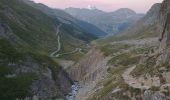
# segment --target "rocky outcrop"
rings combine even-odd
[[[107,68],[106,63],[107,65],[108,58],[105,58],[104,54],[99,50],[95,48],[92,48],[85,57],[81,60],[71,69],[70,74],[72,78],[73,79],[77,81],[83,82],[84,83],[93,82],[101,79],[102,75],[107,72]]]
[[[157,65],[159,65],[167,63],[170,59],[170,51],[169,53],[170,49],[169,47],[170,45],[170,0],[164,0],[161,6],[161,7],[159,15],[159,29],[162,31],[160,35],[160,40],[159,38],[160,42],[160,46],[159,50],[160,56],[159,56],[157,61]]]
[[[166,100],[165,95],[159,92],[155,92],[148,90],[147,89],[144,93],[144,97],[143,100]]]
[[[164,65],[168,65],[170,60],[170,0],[164,0],[162,4],[161,5],[158,18],[159,18],[157,26],[158,32],[160,33],[160,37],[159,38],[160,44],[159,48],[158,53],[159,54],[155,55],[157,59],[156,60],[156,67],[162,66],[164,69]],[[167,94],[160,91],[156,91],[146,90],[144,93],[144,100],[169,100]],[[162,83],[163,85],[159,88],[166,86],[166,84]],[[164,73],[168,74],[169,73],[165,71],[162,73]],[[165,83],[169,83],[167,82],[169,81],[165,80]],[[166,77],[163,75],[164,78],[167,79]],[[162,74],[161,72],[160,74]]]
[[[55,74],[51,71],[52,70],[48,68],[47,67],[46,72],[42,73],[44,74],[40,76],[38,80],[34,81],[31,88],[32,89],[32,93],[34,93],[33,96],[35,96],[40,99],[43,100],[47,100],[53,98],[65,98],[65,94],[66,96],[71,90],[72,81],[71,80],[67,75],[65,71],[64,73],[64,70],[60,69],[57,77],[57,80],[53,78],[56,77],[52,75]]]
[[[71,91],[71,87],[73,83],[70,78],[69,78],[67,73],[59,66],[53,66],[47,63],[39,63],[35,60],[30,57],[25,58],[27,59],[21,61],[18,63],[9,63],[8,65],[16,69],[15,72],[10,75],[7,76],[10,76],[15,77],[20,75],[21,74],[28,74],[30,73],[34,75],[34,77],[36,77],[32,82],[30,88],[28,97],[22,100],[50,100],[53,98],[65,98],[65,94],[66,95]]]
[[[93,89],[100,80],[102,80],[102,78],[104,78],[107,72],[107,63],[109,59],[109,57],[105,57],[103,53],[98,49],[94,47],[93,47],[82,60],[81,60],[74,66],[70,69],[70,75],[73,80],[78,81],[82,88],[80,88],[76,97],[76,100],[86,100],[86,96],[87,98],[88,96],[93,90]]]
[[[62,68],[61,68],[59,72],[57,78],[58,76],[58,80],[55,81],[59,81],[60,91],[61,89],[62,94],[67,95],[71,90],[72,85],[74,84],[68,73]]]

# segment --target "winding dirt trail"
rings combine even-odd
[[[75,50],[69,52],[63,53],[60,54],[59,52],[61,49],[61,45],[60,36],[59,32],[60,34],[60,27],[63,25],[61,24],[57,26],[56,34],[57,38],[58,46],[57,45],[57,50],[51,53],[50,56],[51,57],[58,57],[64,55],[73,54],[77,52],[82,53],[80,54],[85,54],[83,53],[81,48],[75,48]]]
[[[85,54],[83,53],[81,48],[75,48],[75,50],[69,52],[58,54],[55,55],[55,57],[58,57],[64,55],[74,54],[74,53],[78,52],[82,54]]]
[[[125,70],[125,71],[122,75],[123,78],[125,82],[126,83],[130,86],[134,88],[143,88],[143,85],[142,87],[140,82],[139,82],[134,78],[132,78],[134,77],[129,74],[137,67],[135,66],[133,66],[129,68]],[[147,86],[146,88],[148,88]]]
[[[141,89],[148,89],[152,87],[153,86],[160,86],[160,82],[159,77],[150,77],[146,80],[145,81],[144,77],[141,77],[135,78],[131,75],[130,74],[136,67],[136,65],[135,65],[131,67],[126,69],[124,73],[122,75],[123,78],[126,84],[127,84],[131,87]]]
[[[54,57],[55,55],[56,54],[60,51],[61,47],[60,37],[59,32],[60,34],[60,27],[63,25],[61,24],[57,26],[57,32],[56,33],[58,44],[57,50],[50,54],[51,57]]]

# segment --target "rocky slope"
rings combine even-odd
[[[108,60],[110,59],[109,57],[105,57],[101,51],[95,47],[93,47],[82,60],[81,60],[75,65],[70,68],[72,69],[69,69],[69,74],[73,80],[78,81],[80,85],[83,88],[80,88],[76,97],[76,100],[85,100],[85,99],[89,93],[89,92],[93,90],[94,86],[98,83],[98,81],[105,77],[105,76],[107,72],[107,65],[106,65]]]
[[[170,9],[170,5],[169,7],[170,1],[168,0],[164,0],[161,5],[160,10],[158,16],[159,14],[158,27],[158,32],[160,32],[159,40],[160,44],[159,49],[150,54],[149,53],[147,57],[143,57],[147,60],[142,61],[143,64],[144,62],[144,67],[150,67],[150,72],[145,72],[148,74],[153,76],[157,76],[158,77],[158,81],[160,81],[160,83],[158,86],[154,86],[158,89],[154,90],[154,88],[152,91],[148,90],[147,89],[144,93],[145,100],[149,99],[158,100],[168,100],[170,98],[169,91],[169,79],[167,75],[169,75],[169,69],[168,71],[169,62],[170,58],[169,60],[169,29],[170,15],[169,17]],[[151,61],[154,63],[150,64],[149,64],[147,63]],[[141,74],[140,76],[142,76]],[[139,69],[139,66],[138,67]],[[153,81],[154,83],[154,80]]]
[[[104,69],[105,66],[106,68],[106,61],[107,61],[102,52],[99,50],[95,48],[93,48],[87,53],[86,57],[85,57],[76,64],[75,67],[71,68],[70,74],[74,80],[79,81],[81,81],[83,83],[87,83],[92,81],[96,81],[95,80],[100,78],[98,77],[102,77],[100,75],[104,74],[99,72],[104,72],[105,67]]]
[[[144,15],[142,14],[137,14],[133,11],[131,9],[125,8],[119,9],[114,12],[106,12],[96,9],[86,9],[72,8],[69,8],[65,9],[66,12],[70,14],[76,18],[90,23],[96,26],[101,29],[105,32],[109,34],[114,34],[119,33],[125,30],[130,26],[132,25],[139,19]]]
[[[18,98],[18,99],[22,99],[27,98],[27,100],[33,100],[33,98],[41,99],[44,100],[52,98],[66,98],[64,97],[70,90],[70,86],[71,88],[72,83],[71,79],[68,76],[65,71],[63,71],[62,67],[58,65],[52,60],[47,56],[39,54],[38,52],[34,51],[35,52],[28,51],[23,52],[24,48],[19,48],[23,51],[21,51],[10,43],[8,40],[4,39],[0,39],[0,73],[1,71],[0,77],[1,75],[0,82],[1,83],[0,90],[0,99],[7,100],[12,100]]]
[[[93,86],[93,91],[87,92],[85,100],[170,100],[170,91],[169,64],[170,57],[169,54],[169,22],[170,0],[165,0],[160,4],[155,4],[149,12],[148,12],[147,16],[150,16],[149,23],[144,22],[142,27],[148,26],[152,25],[156,28],[155,32],[160,33],[155,36],[156,38],[147,38],[151,36],[147,36],[139,39],[135,37],[131,38],[131,40],[125,39],[122,41],[118,40],[114,42],[96,43],[99,47],[99,49],[103,51],[105,56],[110,56],[111,58],[107,63],[108,67],[106,76],[103,80],[99,80],[97,85]],[[145,21],[146,19],[148,17],[144,17]],[[152,9],[156,7],[158,9]],[[160,34],[159,39],[158,38]],[[157,15],[155,16],[152,15]]]
[[[158,65],[168,63],[169,59],[170,61],[169,48],[170,39],[169,37],[169,33],[170,29],[169,31],[170,23],[170,5],[169,7],[170,1],[168,0],[164,0],[164,2],[162,3],[159,15],[159,21],[160,25],[159,28],[161,33],[160,36],[160,40],[159,38],[160,42],[160,51],[159,49],[160,55],[157,62]]]

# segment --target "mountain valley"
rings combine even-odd
[[[128,8],[121,8],[113,12],[106,12],[93,8],[94,9],[67,8],[63,10],[51,8],[46,5],[27,0],[1,0],[0,3],[0,80],[0,100],[170,100],[170,62],[169,64],[170,57],[169,47],[170,41],[170,0],[165,0],[161,3],[155,3],[146,14],[139,14]]]
[[[97,27],[101,29],[108,34],[116,34],[120,33],[124,31],[142,17],[145,15],[143,14],[138,14],[134,11],[130,9],[126,8],[121,8],[113,12],[106,12],[96,9],[88,9],[70,8],[66,8],[65,11],[69,13],[71,15],[78,19],[88,22],[95,25]]]

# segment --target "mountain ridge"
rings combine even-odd
[[[45,13],[54,17],[57,17],[59,20],[71,23],[73,23],[78,26],[79,26],[83,29],[91,34],[93,34],[100,37],[103,36],[107,35],[106,33],[98,28],[92,24],[89,23],[82,20],[77,19],[67,13],[60,9],[56,9],[50,8],[49,7],[45,5],[40,3],[36,3],[32,1],[28,0],[22,0],[31,6],[40,10]],[[91,27],[90,28],[88,27],[87,26],[87,25]]]
[[[132,10],[125,8],[119,9],[113,12],[105,12],[97,9],[93,10],[89,10],[84,8],[80,9],[82,8],[66,8],[65,11],[76,18],[90,23],[96,26],[104,31],[109,34],[115,34],[120,33],[120,32],[125,30],[134,23],[140,18],[144,15],[141,14],[137,14]]]

